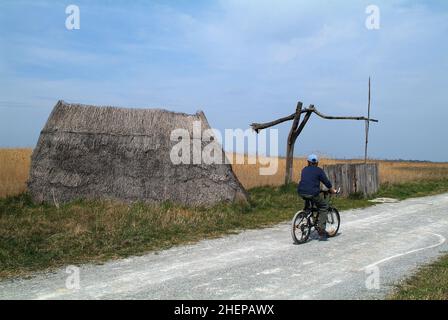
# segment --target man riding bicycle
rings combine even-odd
[[[303,169],[301,173],[301,178],[297,188],[298,194],[305,200],[309,200],[314,203],[315,203],[318,209],[318,232],[321,241],[326,241],[328,238],[328,234],[325,230],[329,205],[328,200],[320,195],[320,183],[322,182],[329,190],[333,194],[337,192],[334,188],[323,170],[318,166],[319,160],[316,155],[313,154],[308,157],[308,166]]]

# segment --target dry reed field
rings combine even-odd
[[[422,180],[431,180],[448,179],[448,163],[405,162],[379,160],[380,172],[380,179],[381,183],[398,183]],[[26,191],[26,183],[28,176],[32,149],[0,149],[0,197],[3,197],[20,194]],[[249,156],[236,155],[234,159],[240,159],[244,158],[244,164],[233,164],[232,166],[235,173],[245,188],[251,188],[261,186],[277,186],[282,184],[284,180],[285,164],[285,158],[279,158],[277,174],[269,176],[260,176],[259,171],[261,165],[258,161],[256,164],[248,164],[249,160],[256,162],[253,156]],[[306,164],[306,159],[302,158],[295,158],[294,163],[294,181],[298,181],[300,171]],[[337,160],[322,158],[321,165],[329,164],[362,162],[359,160]],[[229,159],[232,156],[228,154]]]
[[[404,161],[400,162],[397,161],[371,160],[369,162],[379,162],[380,183],[400,183],[423,180],[431,180],[448,179],[448,163],[439,163],[417,162]],[[278,186],[284,184],[285,158],[279,158],[278,163],[278,169],[276,175],[266,176],[261,176],[259,173],[260,163],[252,164],[247,164],[250,160],[255,161],[253,157],[249,160],[247,156],[244,156],[244,164],[233,164],[233,170],[245,188],[250,188],[260,186]],[[294,173],[293,177],[294,181],[298,181],[301,170],[307,163],[306,158],[294,158]],[[338,160],[323,158],[320,161],[320,165],[328,165],[342,163],[359,163],[364,160],[351,159],[353,160]],[[241,159],[242,156],[237,156],[234,159],[238,157]],[[227,157],[231,158],[230,153]]]
[[[0,149],[0,197],[4,197],[12,195],[17,195],[26,191],[26,182],[28,178],[30,162],[32,150],[30,149]]]

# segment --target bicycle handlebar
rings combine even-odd
[[[326,194],[330,194],[330,191],[328,190],[320,190],[320,193]],[[340,194],[341,192],[341,187],[340,187],[337,189],[336,190],[335,194]]]

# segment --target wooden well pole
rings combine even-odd
[[[370,116],[371,98],[371,79],[369,76],[368,89],[368,116],[366,121],[365,122],[366,129],[365,144],[365,163],[367,163],[368,147],[368,138],[369,132]]]
[[[294,144],[308,122],[313,113],[324,119],[335,120],[357,120],[369,122],[379,122],[375,119],[370,119],[370,112],[369,114],[369,118],[364,117],[342,116],[329,116],[323,114],[316,109],[314,105],[311,105],[307,108],[302,109],[302,102],[298,102],[295,113],[285,117],[266,123],[252,123],[251,126],[254,131],[258,134],[260,131],[288,121],[293,121],[293,123],[288,137],[287,146],[287,152],[285,176],[285,185],[289,184],[292,180],[293,168],[293,162]],[[300,116],[303,112],[305,114],[304,118],[300,122]]]

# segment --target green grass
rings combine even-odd
[[[381,189],[376,196],[380,197],[389,197],[396,198],[401,200],[412,197],[417,197],[437,194],[441,193],[448,192],[448,179],[442,179],[440,180],[436,180],[420,181],[410,182],[399,184],[388,184],[382,185]]]
[[[448,300],[448,255],[445,255],[435,262],[427,266],[421,268],[418,272],[398,286],[393,294],[387,298],[397,300]]]
[[[130,205],[107,201],[76,201],[62,206],[58,209],[49,205],[34,205],[27,194],[0,200],[0,278],[4,278],[28,274],[35,271],[71,264],[79,264],[89,262],[101,262],[111,259],[143,254],[147,252],[165,249],[175,245],[194,242],[206,238],[212,238],[236,232],[240,230],[266,227],[291,219],[295,212],[303,207],[303,203],[296,194],[295,187],[293,185],[286,187],[263,187],[250,190],[251,199],[249,204],[222,204],[209,208],[191,208],[165,203],[160,205],[136,204]],[[424,182],[405,184],[398,186],[384,186],[379,193],[380,196],[389,197],[404,198],[448,191],[448,179],[440,182]],[[365,207],[373,204],[364,199],[354,196],[347,199],[335,198],[334,205],[340,210]]]

